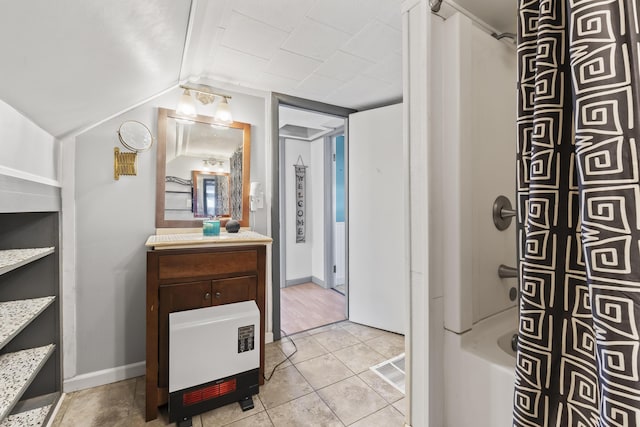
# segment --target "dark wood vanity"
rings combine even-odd
[[[269,237],[244,229],[237,233],[222,233],[218,236],[202,237],[203,218],[212,212],[199,209],[200,204],[204,205],[203,177],[224,176],[228,178],[223,185],[215,186],[215,215],[220,217],[222,227],[229,218],[237,219],[242,227],[249,227],[249,204],[251,124],[239,122],[223,124],[208,116],[184,117],[175,111],[159,108],[156,168],[156,227],[159,234],[150,237],[145,245],[151,249],[147,253],[146,337],[146,421],[157,418],[158,407],[168,402],[169,354],[169,313],[246,301],[255,301],[260,312],[260,384],[264,383],[264,367],[266,264],[267,251],[272,241]],[[212,161],[226,170],[215,173],[202,171],[197,168]],[[180,157],[189,158],[188,162],[173,162]],[[229,207],[228,211],[217,211],[218,207]],[[178,228],[177,234],[164,234]],[[193,158],[200,158],[200,162],[193,163]],[[196,343],[192,351],[199,351]]]
[[[261,315],[260,338],[260,385],[264,382],[265,301],[266,280],[266,244],[247,244],[177,249],[154,249],[147,252],[146,343],[146,421],[156,419],[159,406],[167,403],[168,395],[168,331],[169,313],[186,310],[231,303],[254,300],[258,307]]]

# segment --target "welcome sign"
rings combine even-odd
[[[301,243],[305,242],[305,212],[306,208],[305,203],[305,192],[306,166],[296,164],[298,165],[294,165],[295,169],[295,181],[296,203],[296,243]]]

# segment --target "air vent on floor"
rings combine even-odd
[[[374,366],[370,367],[371,369],[383,379],[399,391],[405,394],[405,355],[404,353],[400,355]]]

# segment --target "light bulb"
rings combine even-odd
[[[215,115],[215,119],[220,122],[229,123],[233,122],[233,120],[229,105],[226,97],[223,97],[218,106]]]
[[[194,101],[189,90],[185,89],[179,100],[178,105],[176,111],[179,114],[189,116],[195,116],[197,115],[195,102]]]

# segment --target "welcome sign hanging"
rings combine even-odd
[[[298,156],[298,162],[294,165],[295,171],[295,182],[296,204],[296,243],[305,243],[305,235],[306,205],[305,198],[306,196],[305,191],[306,167],[303,162],[301,156]]]

